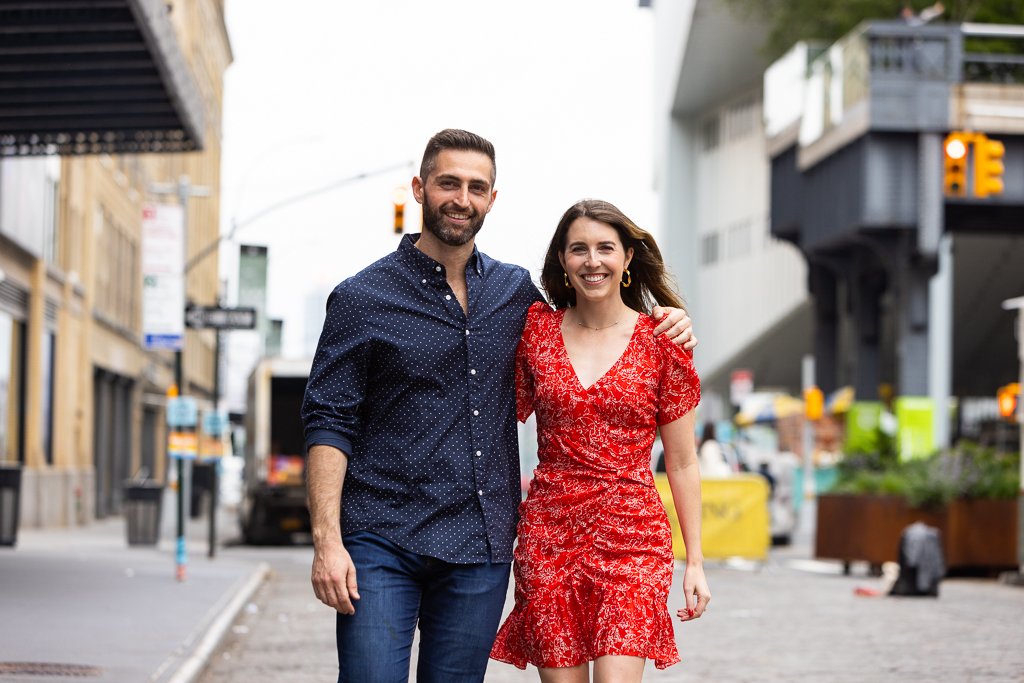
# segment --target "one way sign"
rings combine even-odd
[[[185,321],[188,328],[201,329],[236,330],[248,330],[255,329],[256,323],[256,309],[252,307],[224,308],[190,305],[185,310]]]

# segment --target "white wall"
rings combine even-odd
[[[56,188],[60,175],[60,161],[58,156],[0,160],[0,233],[16,243],[34,256],[51,260],[53,256],[55,233]]]
[[[769,224],[769,184],[770,172],[763,128],[760,90],[738,94],[729,104],[706,113],[695,126],[694,193],[692,197],[697,238],[698,282],[696,308],[700,314],[698,335],[702,341],[701,364],[704,372],[716,372],[724,362],[768,330],[806,297],[806,267],[796,248],[771,238]],[[717,239],[717,258],[707,263],[705,250],[710,239]],[[717,136],[710,135],[717,125]]]
[[[702,376],[730,369],[723,366],[743,348],[757,340],[806,299],[806,265],[795,248],[770,237],[769,183],[770,171],[765,139],[760,88],[738,89],[722,102],[685,119],[673,114],[681,70],[714,68],[714,64],[682,64],[695,16],[695,1],[654,3],[656,32],[655,63],[655,182],[659,197],[662,230],[659,238],[670,270],[676,277],[692,314],[701,344],[696,360]],[[718,234],[718,258],[707,264],[701,252],[709,235]],[[716,145],[708,144],[709,121],[717,120],[718,138]]]

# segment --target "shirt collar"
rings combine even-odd
[[[420,237],[420,233],[404,234],[397,250],[399,255],[408,266],[415,268],[433,271],[440,264],[432,258],[421,251],[415,245]],[[482,276],[484,263],[482,255],[474,243],[473,251],[466,266],[471,266],[478,276]]]

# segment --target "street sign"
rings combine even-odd
[[[185,226],[183,209],[178,205],[148,204],[143,206],[142,221],[141,262],[143,288],[142,293],[142,329],[145,348],[151,350],[182,350],[184,343],[184,327],[180,313],[185,302],[184,268],[185,260]]]
[[[197,454],[198,446],[198,438],[195,432],[170,431],[168,435],[168,456],[174,459],[195,459]]]
[[[252,307],[227,308],[191,305],[185,308],[185,321],[188,328],[201,329],[236,330],[251,330],[256,328],[256,309]]]
[[[218,437],[222,435],[225,429],[227,422],[227,415],[223,412],[205,412],[203,418],[203,432],[208,435]]]
[[[195,398],[188,396],[172,398],[167,401],[167,423],[170,428],[192,427],[196,426],[198,414],[197,403]]]

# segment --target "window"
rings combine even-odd
[[[43,390],[40,415],[40,423],[42,439],[42,448],[46,463],[52,465],[53,461],[53,402],[54,394],[55,334],[46,331],[42,336],[42,349],[41,364],[42,372],[41,383]]]
[[[728,231],[727,246],[729,258],[736,258],[741,257],[750,253],[752,249],[752,223],[748,220],[744,220],[730,227]]]
[[[709,265],[713,264],[719,260],[719,232],[713,232],[703,236],[701,242],[701,265]]]
[[[752,134],[755,130],[757,109],[753,97],[748,97],[727,108],[724,116],[725,120],[726,140],[734,140],[746,137]]]
[[[9,459],[9,446],[13,444],[9,434],[10,411],[15,402],[11,400],[11,392],[18,386],[13,382],[14,348],[14,333],[15,329],[14,320],[0,309],[0,462]]]
[[[720,143],[720,131],[719,116],[715,114],[704,122],[701,128],[701,147],[703,152],[707,153],[712,151],[718,147]]]

